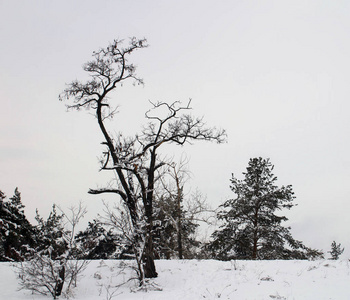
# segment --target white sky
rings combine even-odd
[[[88,207],[92,219],[101,208],[100,196],[87,195],[88,188],[103,184],[108,176],[97,172],[102,138],[93,117],[86,112],[67,113],[64,104],[58,101],[58,95],[69,81],[86,77],[80,66],[91,57],[91,52],[105,46],[115,38],[146,37],[151,47],[138,52],[131,58],[138,66],[138,74],[145,79],[145,87],[124,86],[113,95],[121,109],[113,128],[130,133],[137,131],[149,106],[148,100],[185,101],[192,98],[195,115],[204,115],[209,124],[228,130],[228,143],[224,145],[200,143],[180,149],[189,156],[192,175],[191,188],[198,187],[214,208],[233,195],[228,187],[232,172],[241,178],[250,157],[260,156],[271,159],[280,185],[293,184],[297,206],[288,214],[294,236],[310,246],[328,251],[334,239],[346,247],[346,256],[350,255],[349,197],[350,191],[350,122],[349,118],[350,72],[350,1],[344,1],[87,1],[0,1],[1,76],[0,81],[0,189],[11,197],[16,186],[21,190],[28,217],[33,218],[36,207],[45,216],[54,202],[66,208],[82,199]]]

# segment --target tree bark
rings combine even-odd
[[[182,224],[181,215],[182,211],[181,207],[182,193],[182,188],[180,187],[179,180],[180,179],[176,178],[177,190],[177,235],[178,251],[179,259],[183,259],[183,254],[182,235]]]
[[[257,255],[258,249],[257,250],[258,238],[258,231],[257,233],[258,227],[258,217],[259,209],[257,208],[255,209],[254,222],[254,227],[253,240],[253,244],[252,259],[255,260],[257,259]]]
[[[152,238],[151,236],[147,236],[146,238],[146,242],[144,251],[143,260],[144,274],[145,278],[155,278],[159,275],[157,274],[154,259],[154,251]]]
[[[65,267],[63,263],[61,263],[61,267],[59,271],[59,277],[55,287],[55,297],[57,297],[61,295],[65,278]]]
[[[155,178],[154,178],[156,158],[156,150],[155,148],[150,151],[151,155],[150,164],[148,172],[148,182],[146,195],[146,199],[144,199],[144,204],[146,220],[146,236],[144,254],[143,258],[144,270],[145,278],[154,278],[158,276],[155,266],[154,259],[153,234],[153,204],[154,184]]]
[[[254,239],[253,246],[252,259],[255,260],[257,259],[257,239],[255,235],[256,235],[254,232]]]

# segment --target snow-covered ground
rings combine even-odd
[[[112,260],[92,261],[85,270],[74,292],[74,299],[84,300],[101,299],[129,299],[162,300],[231,299],[239,300],[248,299],[294,299],[298,300],[323,299],[350,299],[350,262],[346,260],[332,261],[328,260],[308,261],[235,261],[225,262],[210,260],[186,260],[182,261],[174,260],[161,260],[156,262],[157,269],[159,276],[149,286],[149,291],[138,291],[135,282],[130,281],[119,287],[116,286],[128,280],[133,272],[128,265],[133,262],[125,262]],[[19,291],[15,273],[10,263],[0,263],[0,300],[51,299],[50,296],[34,295],[27,291]],[[59,299],[65,299],[62,295]]]

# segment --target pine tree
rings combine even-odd
[[[67,234],[67,230],[64,228],[63,219],[64,215],[57,213],[56,207],[57,206],[53,205],[49,216],[46,221],[40,216],[38,210],[36,212],[36,216],[35,218],[38,223],[36,227],[36,243],[35,252],[48,253],[50,252],[50,257],[53,259],[57,259],[65,253],[68,248],[67,242],[65,239],[65,235]]]
[[[290,227],[283,227],[281,223],[288,220],[285,216],[279,216],[275,212],[284,209],[289,209],[293,207],[294,194],[291,185],[279,187],[276,184],[277,179],[272,172],[274,167],[268,159],[264,159],[260,158],[256,158],[250,159],[247,170],[244,174],[244,179],[240,180],[232,176],[230,189],[238,196],[236,198],[228,200],[221,206],[222,209],[217,216],[223,223],[220,229],[214,232],[212,236],[213,240],[206,248],[212,252],[214,256],[220,259],[230,259],[234,258],[243,259],[288,259],[293,258],[304,259],[308,257],[308,253],[321,254],[320,252],[307,248],[299,241],[293,239],[290,232]]]
[[[0,233],[1,237],[0,254],[0,260],[4,261],[8,260],[13,261],[20,261],[24,259],[24,255],[27,253],[26,249],[34,244],[34,231],[33,227],[27,219],[24,213],[24,206],[21,200],[21,194],[16,187],[13,197],[7,200],[5,194],[0,191]]]
[[[122,239],[119,234],[113,233],[112,229],[107,229],[96,219],[94,219],[93,222],[89,222],[87,228],[83,231],[81,231],[77,234],[76,239],[80,251],[79,255],[79,259],[118,259],[125,258],[125,253],[131,253],[131,245],[124,245],[121,241]]]
[[[170,197],[163,197],[156,201],[155,200],[154,215],[154,231],[153,229],[155,249],[157,252],[157,257],[168,259],[172,258],[189,259],[194,258],[195,254],[194,248],[199,248],[200,244],[194,237],[196,230],[199,225],[194,222],[187,216],[187,212],[181,205],[180,209],[177,202]],[[179,231],[181,234],[181,243],[179,243]],[[181,244],[181,249],[179,252],[179,244]]]
[[[327,251],[331,254],[331,259],[334,260],[338,260],[340,256],[344,251],[344,248],[341,248],[341,244],[339,243],[338,245],[334,240],[331,245],[331,251]]]
[[[7,210],[4,205],[4,201],[6,198],[5,194],[0,190],[0,261],[4,261],[6,256],[5,254],[5,250],[4,245],[6,241],[6,233],[7,233],[9,229],[5,217]]]

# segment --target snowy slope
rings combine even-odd
[[[239,261],[223,262],[211,260],[186,260],[182,261],[172,260],[161,260],[156,262],[159,277],[155,280],[148,291],[138,291],[135,282],[130,281],[119,287],[115,286],[127,281],[133,273],[129,266],[131,262],[125,262],[110,260],[106,261],[92,261],[88,266],[79,282],[78,286],[74,291],[74,299],[82,300],[103,299],[122,299],[167,300],[178,299],[182,300],[209,299],[295,299],[299,300],[322,299],[350,299],[350,264],[349,260],[331,261],[327,260],[311,261]],[[0,263],[0,300],[52,299],[48,296],[34,295],[27,291],[17,291],[18,286],[13,268],[9,263]]]

